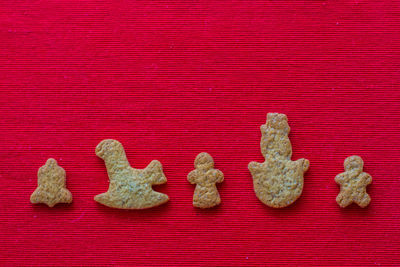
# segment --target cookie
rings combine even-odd
[[[267,113],[267,123],[261,126],[261,131],[262,135],[261,142],[261,151],[265,159],[264,163],[250,162],[248,166],[250,172],[253,178],[253,183],[255,192],[258,199],[268,206],[275,208],[280,208],[288,206],[298,199],[302,192],[304,180],[303,176],[309,167],[309,161],[306,159],[300,159],[296,161],[291,161],[292,151],[291,143],[288,136],[290,131],[286,115],[277,113]]]
[[[188,181],[192,184],[196,184],[196,186],[193,197],[193,206],[200,208],[210,208],[220,204],[221,202],[220,196],[215,183],[220,183],[224,180],[224,176],[222,172],[218,169],[214,169],[214,160],[207,152],[203,152],[198,154],[195,160],[194,165],[195,169],[189,173],[187,177]]]
[[[128,161],[122,144],[116,140],[107,139],[100,142],[97,146],[95,151],[97,156],[104,159],[109,178],[109,188],[107,192],[95,196],[94,200],[104,205],[112,208],[127,209],[144,209],[158,206],[167,202],[170,198],[165,194],[157,192],[152,189],[152,185],[165,184],[167,180],[163,172],[162,166],[159,161],[154,160],[144,169],[136,169],[131,167]]]
[[[371,199],[366,190],[366,186],[372,183],[372,177],[367,173],[363,172],[363,166],[364,164],[362,158],[358,156],[350,156],[345,159],[344,164],[344,168],[345,172],[338,174],[335,178],[335,182],[340,185],[340,192],[336,198],[336,201],[340,207],[344,208],[354,202],[363,208],[369,205]]]
[[[38,173],[38,186],[32,194],[30,198],[31,203],[35,204],[40,203],[46,204],[50,207],[52,207],[58,203],[72,203],[72,195],[66,187],[66,173],[64,169],[58,165],[56,160],[52,158],[49,158],[46,163],[46,164],[39,168]]]

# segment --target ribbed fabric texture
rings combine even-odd
[[[199,265],[207,266],[268,265],[400,265],[400,126],[399,49],[400,5],[395,1],[86,1],[1,1],[0,13],[0,264],[10,266],[33,265]],[[267,112],[279,112],[288,115],[294,160],[305,158],[311,161],[302,196],[290,207],[276,210],[265,206],[256,198],[247,164],[251,161],[263,161],[260,149],[260,126],[265,123]],[[143,211],[126,211],[103,207],[92,198],[108,189],[108,179],[104,162],[94,154],[95,146],[105,138],[117,139],[123,144],[131,166],[144,169],[154,158],[162,162],[168,183],[153,189],[169,195],[170,200],[166,205]],[[225,181],[217,186],[223,203],[215,209],[201,210],[192,207],[193,186],[186,181],[196,155],[204,150],[215,159],[215,167],[224,173]],[[372,199],[370,206],[362,209],[354,205],[343,210],[334,202],[339,190],[333,178],[343,171],[343,161],[349,155],[360,155],[365,163],[364,170],[374,178],[367,190]],[[28,199],[37,186],[37,170],[52,156],[67,172],[67,186],[74,198],[72,205],[58,205],[51,209],[43,205],[32,205]]]

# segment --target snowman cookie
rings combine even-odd
[[[267,113],[267,123],[261,126],[261,131],[262,135],[261,142],[261,151],[265,159],[264,163],[250,162],[248,167],[253,179],[254,190],[260,201],[269,206],[275,208],[282,208],[291,204],[297,200],[302,193],[304,180],[303,175],[308,170],[310,162],[306,159],[300,159],[295,161],[291,161],[292,151],[291,143],[288,136],[290,131],[286,115],[277,113]]]

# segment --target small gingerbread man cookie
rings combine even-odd
[[[46,164],[39,168],[38,173],[38,186],[32,194],[30,198],[31,203],[35,204],[38,203],[44,203],[51,207],[52,207],[58,203],[72,203],[72,196],[70,192],[66,187],[66,173],[64,169],[58,165],[56,160],[52,158],[49,158],[46,163]]]
[[[195,191],[193,197],[193,206],[200,208],[210,208],[220,204],[221,201],[219,193],[216,186],[216,183],[221,183],[224,179],[223,173],[219,170],[214,168],[214,159],[207,153],[203,152],[198,154],[196,158],[194,163],[195,169],[189,173],[187,177],[188,181],[192,184],[196,184]]]
[[[372,177],[367,173],[363,172],[363,161],[361,157],[357,156],[349,156],[344,162],[344,166],[345,172],[338,174],[335,178],[335,182],[341,186],[340,191],[336,199],[339,206],[343,208],[349,205],[354,202],[358,204],[362,208],[366,207],[370,203],[371,199],[366,190],[366,186],[372,183]]]

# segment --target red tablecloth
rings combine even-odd
[[[350,1],[3,1],[0,11],[0,263],[7,265],[102,265],[106,264],[127,265],[284,265],[381,265],[400,265],[400,129],[399,52],[400,6],[398,1]],[[292,131],[293,159],[306,158],[311,162],[301,198],[288,208],[274,210],[264,205],[256,198],[247,164],[251,161],[262,161],[259,126],[264,123],[268,112],[287,113]],[[154,158],[162,162],[169,183],[154,188],[170,196],[169,204],[143,211],[125,211],[105,207],[93,201],[94,195],[107,191],[108,179],[103,161],[94,154],[95,146],[105,137],[122,141],[132,167],[143,168]],[[192,207],[193,186],[186,181],[186,174],[192,170],[195,155],[205,150],[214,157],[217,168],[225,173],[225,182],[219,186],[222,203],[217,209],[201,210]],[[334,182],[335,175],[343,171],[343,160],[353,154],[361,156],[366,164],[364,170],[373,176],[373,184],[367,188],[373,201],[366,210],[353,205],[341,210],[334,200],[340,189]],[[43,205],[31,205],[29,198],[37,184],[37,169],[53,156],[67,172],[67,186],[74,196],[72,205],[59,205],[51,209]]]

